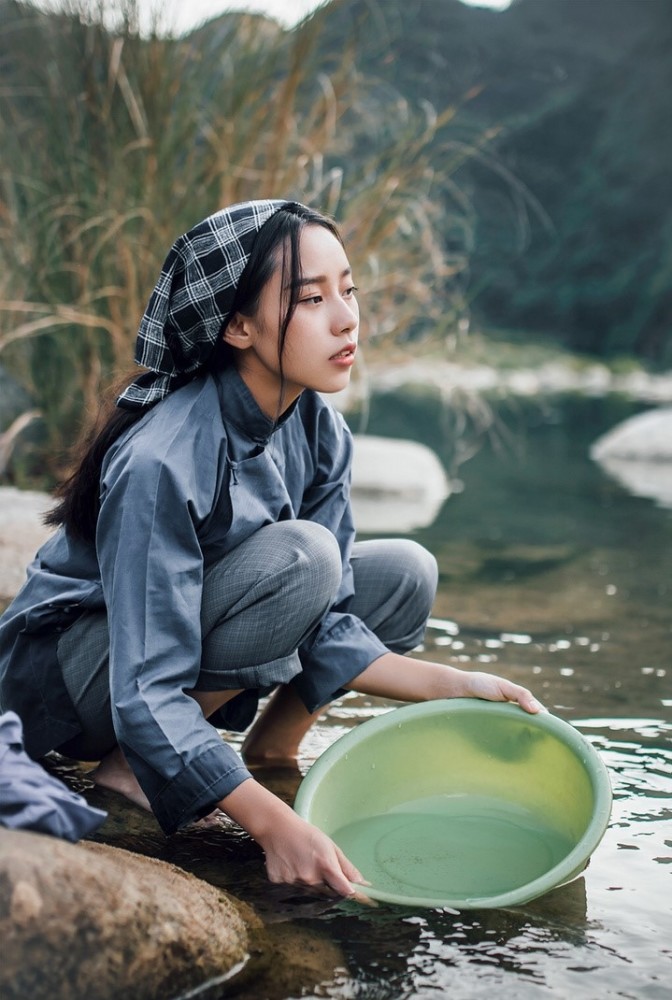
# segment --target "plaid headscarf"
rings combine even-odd
[[[135,363],[149,369],[128,386],[116,401],[117,406],[128,409],[143,409],[151,406],[182,385],[208,360],[221,334],[223,325],[230,313],[240,277],[248,260],[258,232],[273,214],[289,202],[281,199],[241,203],[215,213],[178,238],[168,254],[140,325],[136,343]]]

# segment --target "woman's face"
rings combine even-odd
[[[261,408],[271,417],[277,417],[282,390],[281,410],[286,409],[306,387],[325,393],[337,392],[347,386],[355,358],[359,326],[359,313],[351,270],[344,248],[329,230],[319,225],[312,224],[302,228],[299,245],[302,279],[296,308],[288,327],[282,359],[282,379],[278,353],[279,330],[289,300],[290,288],[282,288],[283,276],[281,262],[261,293],[257,313],[252,318],[236,314],[224,333],[225,341],[240,350],[238,357],[239,372]]]

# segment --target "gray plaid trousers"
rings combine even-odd
[[[202,646],[201,669],[196,689],[211,691],[241,689],[267,690],[294,678],[303,669],[297,650],[332,604],[341,580],[340,552],[332,533],[310,521],[285,521],[263,527],[205,571],[201,613]],[[407,653],[421,642],[436,592],[437,572],[435,559],[417,543],[401,539],[355,542],[351,560],[356,590],[344,609],[360,618],[389,650]],[[102,612],[85,614],[59,639],[58,656],[65,683],[82,726],[82,734],[60,750],[80,759],[98,759],[116,745],[110,705],[108,652],[109,646],[107,615]],[[334,663],[333,674],[325,679],[324,702],[330,699],[353,674],[347,663]]]

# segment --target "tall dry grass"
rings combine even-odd
[[[139,35],[136,4],[121,1],[113,28],[95,3],[74,3],[66,15],[43,15],[27,4],[4,0],[0,52],[4,83],[0,93],[0,363],[29,390],[47,429],[39,464],[49,479],[59,475],[66,447],[96,416],[99,400],[112,377],[130,367],[137,325],[166,251],[178,234],[223,205],[250,198],[295,197],[335,216],[341,225],[362,293],[365,332],[372,338],[396,338],[428,327],[438,334],[455,329],[463,303],[451,279],[465,268],[470,229],[469,206],[455,188],[453,216],[446,216],[447,191],[452,183],[450,155],[436,163],[437,138],[449,124],[452,110],[438,116],[431,108],[413,109],[398,96],[366,80],[358,71],[352,50],[343,51],[326,72],[320,45],[321,19],[318,14],[290,33],[257,16],[229,15],[186,38]],[[445,234],[453,228],[461,238],[448,249]]]

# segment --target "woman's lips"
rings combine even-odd
[[[330,361],[340,364],[350,364],[354,363],[356,349],[357,345],[355,344],[348,344],[337,353],[330,357]]]

